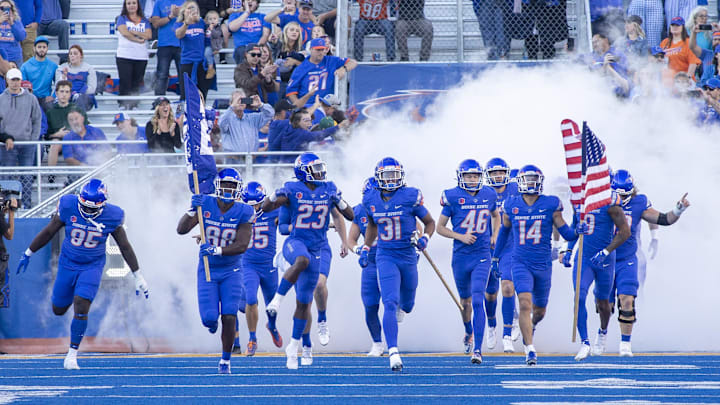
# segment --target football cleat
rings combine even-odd
[[[528,351],[528,353],[526,355],[526,363],[528,366],[532,366],[537,364],[537,355],[535,351]]]
[[[480,350],[475,350],[472,355],[471,359],[471,363],[474,364],[481,364],[482,362],[482,358]]]
[[[302,356],[300,362],[301,365],[305,366],[309,366],[313,364],[312,349],[312,347],[308,346],[303,346],[302,351]]]
[[[398,352],[396,350],[394,353],[390,354],[390,358],[389,358],[391,370],[395,372],[401,372],[403,368],[403,364],[400,356]]]
[[[372,357],[381,357],[384,352],[384,348],[382,342],[373,342],[371,349],[367,354],[367,356]]]
[[[466,334],[463,340],[464,350],[464,354],[468,354],[472,351],[473,345],[473,334]]]
[[[77,362],[76,351],[69,351],[66,356],[63,363],[64,369],[71,370],[76,370],[80,369]]]
[[[577,361],[580,361],[585,359],[589,356],[591,352],[591,348],[589,344],[585,343],[582,343],[578,352],[574,359]]]
[[[298,341],[294,340],[290,340],[292,341],[287,345],[285,349],[286,355],[286,367],[289,369],[298,369],[298,356],[297,352],[298,346]]]
[[[271,335],[273,342],[276,347],[281,348],[283,344],[283,342],[282,338],[277,329],[271,330],[268,323],[267,325],[266,323],[266,327]]]
[[[633,355],[631,347],[631,342],[626,342],[622,341],[620,342],[619,351],[619,356],[622,357],[633,357]]]
[[[321,321],[323,322],[318,322],[318,338],[321,345],[325,346],[329,343],[330,337],[330,335],[329,328],[326,321]]]
[[[224,363],[221,361],[218,365],[218,374],[231,374],[230,362],[229,364],[229,362],[225,363]]]
[[[511,337],[512,336],[503,336],[502,343],[503,341],[503,351],[506,353],[512,353],[515,351],[514,348],[513,341]]]
[[[487,337],[487,347],[489,350],[493,350],[495,348],[497,341],[496,327],[488,327],[487,332],[488,330]]]
[[[242,347],[239,342],[235,342],[233,346],[232,353],[235,354],[242,354],[243,350]]]
[[[599,332],[598,333],[596,337],[595,343],[592,348],[592,355],[602,355],[605,351],[606,345],[607,333],[603,333]]]
[[[255,341],[249,341],[247,345],[247,347],[246,356],[251,357],[255,355],[257,348],[257,342]]]

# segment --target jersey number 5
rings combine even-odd
[[[519,245],[525,245],[527,240],[532,240],[532,244],[536,245],[540,243],[542,236],[541,228],[542,220],[535,220],[529,228],[525,225],[527,221],[523,220],[519,220]]]
[[[262,226],[254,226],[251,240],[248,249],[252,248],[257,249],[263,249],[267,247],[269,243],[269,238],[267,232],[270,226],[264,225]]]

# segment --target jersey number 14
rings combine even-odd
[[[533,245],[536,245],[540,243],[542,236],[541,230],[542,220],[535,220],[528,228],[525,220],[518,220],[519,226],[519,245],[525,245],[527,240],[531,240]]]

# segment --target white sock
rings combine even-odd
[[[399,354],[399,351],[397,347],[393,347],[388,349],[388,354],[391,355],[395,354]]]
[[[76,357],[77,355],[78,349],[70,348],[69,349],[67,355],[67,357]]]
[[[535,346],[531,344],[529,345],[525,345],[525,352],[528,353],[532,351],[533,352],[535,352],[536,351],[534,347]]]
[[[230,360],[228,360],[220,359],[220,362],[218,363],[223,364],[230,364]]]

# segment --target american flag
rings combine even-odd
[[[580,207],[579,212],[583,220],[586,213],[611,203],[611,193],[609,172],[605,146],[583,121],[582,133],[574,121],[566,119],[561,122],[561,129],[566,157],[566,162],[571,193],[571,202],[573,206]]]

